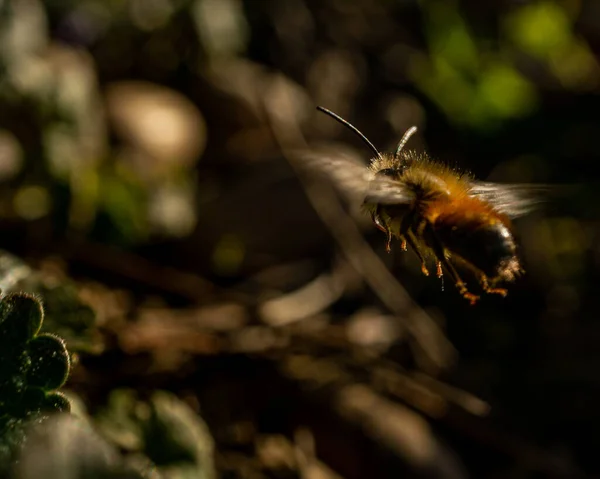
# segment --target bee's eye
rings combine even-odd
[[[398,176],[399,172],[400,173],[397,169],[393,168],[388,168],[380,170],[377,173],[377,175],[392,177]]]
[[[378,171],[377,173],[378,177],[379,175],[393,178],[397,178],[403,174],[405,169],[405,168],[401,167],[398,167],[394,168],[386,168]]]

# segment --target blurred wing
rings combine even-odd
[[[384,177],[377,177],[369,183],[367,192],[364,199],[371,203],[388,204],[406,204],[412,202],[415,198],[415,193],[399,181]]]
[[[551,187],[546,185],[524,184],[504,184],[488,182],[475,182],[471,183],[470,195],[480,199],[490,204],[498,211],[512,218],[520,217],[529,213],[541,206],[546,201],[546,197],[551,189]]]
[[[397,204],[410,202],[414,198],[414,194],[400,182],[386,177],[377,177],[362,163],[352,156],[337,152],[333,153],[310,151],[301,151],[294,154],[298,167],[309,175],[322,177],[330,183],[341,193],[353,200],[362,202],[366,197],[370,201],[385,204]]]

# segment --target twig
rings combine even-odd
[[[275,327],[286,326],[301,320],[313,317],[324,310],[341,297],[347,287],[349,265],[344,261],[334,266],[333,271],[324,273],[308,283],[293,291],[265,301],[258,307],[258,313],[262,320],[269,325]]]

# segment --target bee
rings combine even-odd
[[[485,293],[506,296],[508,290],[497,285],[503,282],[511,282],[524,273],[511,220],[532,211],[541,200],[540,189],[530,185],[502,184],[476,181],[470,174],[456,170],[421,153],[405,149],[407,143],[418,129],[414,126],[405,132],[393,154],[380,153],[358,129],[336,114],[323,107],[316,108],[355,132],[375,154],[368,167],[341,157],[316,155],[304,157],[311,170],[323,173],[340,189],[363,196],[362,206],[371,217],[376,227],[386,235],[386,251],[390,252],[393,237],[398,239],[404,252],[409,245],[419,258],[423,274],[429,277],[428,258],[433,260],[438,278],[442,279],[445,270],[462,296],[473,305],[481,298],[469,290],[456,267],[469,270]]]

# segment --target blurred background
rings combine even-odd
[[[231,478],[347,478],[404,477],[467,478],[599,477],[600,311],[600,184],[597,172],[600,153],[600,0],[531,1],[285,0],[3,0],[0,11],[0,246],[51,277],[72,278],[79,294],[96,312],[93,344],[72,346],[78,358],[68,387],[106,440],[116,445],[124,462],[144,455],[158,465],[161,453],[128,441],[118,408],[166,390],[204,422],[215,448],[211,456],[217,476]],[[352,122],[382,151],[392,150],[410,125],[420,129],[408,146],[491,181],[576,185],[515,225],[527,274],[510,287],[508,297],[487,296],[471,308],[450,283],[423,276],[414,252],[385,251],[385,237],[350,205],[323,186],[302,181],[274,138],[264,104],[274,104],[287,125],[296,126],[309,143],[323,145],[367,161],[371,153],[354,134],[314,108],[322,104]]]

